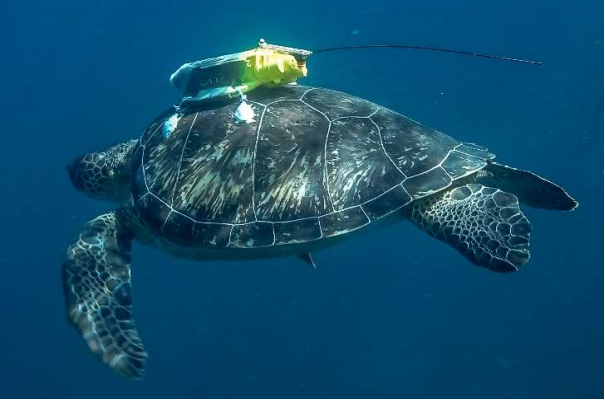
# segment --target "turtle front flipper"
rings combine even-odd
[[[529,237],[531,229],[530,223],[520,210],[517,198],[513,195],[497,189],[475,184],[467,184],[416,201],[405,209],[406,215],[412,222],[430,235],[447,243],[456,249],[472,262],[480,266],[502,272],[515,271],[529,260]]]
[[[121,222],[119,212],[112,212],[97,217],[85,225],[75,242],[70,245],[67,251],[67,259],[63,265],[63,281],[67,310],[70,321],[78,328],[92,351],[100,356],[103,361],[120,374],[132,379],[143,378],[146,355],[132,316],[131,277],[129,254],[132,236]]]

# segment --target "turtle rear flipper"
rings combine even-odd
[[[70,245],[67,251],[67,259],[63,265],[63,283],[69,320],[78,328],[92,351],[100,356],[103,361],[119,373],[129,378],[136,379],[143,378],[146,355],[132,316],[131,278],[129,253],[132,237],[120,222],[119,213],[112,212],[100,216],[87,223],[83,228],[75,242]]]
[[[458,187],[418,200],[405,209],[407,216],[412,222],[430,235],[447,243],[456,249],[472,262],[480,266],[502,272],[515,271],[530,259],[528,247],[531,225],[519,209],[518,200],[514,195],[495,189],[476,184],[469,184]]]
[[[485,169],[480,171],[475,182],[484,185],[498,188],[511,193],[518,197],[520,202],[532,207],[546,209],[564,211],[569,211],[575,209],[578,205],[577,201],[567,194],[564,189],[548,180],[541,177],[534,173],[510,167],[493,162],[489,162]]]

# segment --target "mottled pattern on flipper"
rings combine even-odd
[[[497,271],[504,272],[515,271],[529,260],[529,240],[531,225],[519,209],[518,201],[515,196],[500,190],[476,184],[468,184],[416,201],[405,210],[411,221],[432,236],[445,242],[452,246],[475,264]]]
[[[63,265],[63,278],[67,309],[70,321],[78,328],[92,351],[100,356],[105,363],[124,376],[134,379],[143,378],[146,355],[132,316],[132,309],[130,259],[129,255],[131,238],[120,226],[116,211],[99,216],[85,225],[77,239],[67,250],[67,259]]]

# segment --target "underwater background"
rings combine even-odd
[[[0,17],[1,56],[0,101],[3,134],[0,149],[1,210],[4,229],[0,244],[0,397],[603,397],[603,198],[603,71],[602,1],[357,1],[290,2],[120,1],[57,1],[5,2]],[[167,78],[184,62],[252,48],[261,36],[271,43],[311,49],[352,44],[395,43],[438,46],[542,60],[540,67],[445,54],[394,50],[357,51],[319,54],[309,59],[310,77],[300,83],[337,89],[374,101],[462,140],[488,146],[502,163],[533,171],[564,186],[581,203],[577,212],[561,213],[523,208],[534,227],[531,242],[532,259],[519,273],[504,275],[473,266],[453,249],[406,223],[368,232],[314,254],[317,270],[294,258],[259,261],[193,263],[135,244],[133,250],[134,311],[149,357],[145,381],[132,383],[115,374],[88,351],[82,338],[67,322],[63,299],[60,266],[66,247],[84,223],[114,206],[90,199],[73,190],[64,167],[79,154],[139,136],[153,118],[179,98]]]

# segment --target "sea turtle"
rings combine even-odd
[[[296,255],[312,265],[311,251],[329,245],[364,227],[385,220],[408,220],[430,235],[454,247],[474,264],[501,272],[513,272],[529,260],[530,223],[519,209],[519,202],[533,207],[568,211],[578,205],[562,188],[532,173],[493,162],[494,155],[481,146],[460,142],[377,104],[340,92],[301,85],[252,91],[248,101],[257,116],[248,123],[238,123],[233,117],[239,101],[235,100],[191,110],[169,110],[154,121],[137,140],[131,140],[102,151],[83,155],[67,167],[74,187],[88,195],[117,202],[119,207],[88,222],[68,249],[62,272],[69,319],[80,331],[92,351],[117,372],[134,379],[143,377],[146,355],[132,316],[130,249],[133,238],[178,256],[196,260],[245,259]]]

